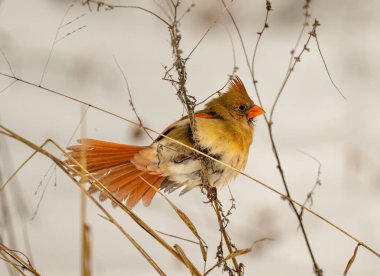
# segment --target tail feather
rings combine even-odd
[[[128,194],[122,195],[121,191],[125,189],[126,186],[130,192],[134,189],[136,184],[135,179],[139,174],[140,176],[141,172],[135,170],[119,177],[113,181],[108,181],[108,178],[100,182],[104,183],[105,181],[105,186],[106,184],[108,190],[118,198],[126,199],[128,196]],[[141,181],[138,181],[137,185],[141,185]],[[101,199],[106,197],[102,196]]]
[[[144,176],[150,178],[150,176],[154,177],[154,176],[146,174],[146,173],[141,172],[135,174],[129,178],[128,182],[123,185],[120,185],[120,189],[118,190],[116,194],[121,197],[127,197],[128,195],[131,196],[131,195],[134,191],[139,189],[141,187],[149,187],[140,177],[140,176],[143,177]],[[141,183],[142,182],[146,185],[141,185]]]
[[[129,195],[128,202],[128,206],[129,208],[133,208],[139,201],[143,196],[149,189],[153,189],[148,185],[147,184],[145,185],[141,185],[135,188]],[[150,175],[145,177],[144,179],[149,183],[151,183],[157,180],[158,177],[154,175]]]
[[[69,147],[67,148],[69,149],[77,147],[83,147],[81,146],[89,147],[100,148],[112,150],[123,150],[127,151],[132,150],[137,150],[137,151],[147,147],[132,145],[121,144],[110,142],[97,140],[95,139],[81,138],[83,139],[78,139],[77,142],[81,145],[77,145]]]
[[[153,198],[155,194],[160,187],[163,182],[166,179],[161,177],[162,178],[159,178],[155,181],[150,184],[156,189],[152,188],[146,191],[142,198],[143,203],[146,207],[150,205]]]
[[[139,177],[143,172],[136,170],[124,178],[119,180],[116,182],[112,184],[111,188],[113,193],[119,198],[127,198],[129,193],[133,191],[136,187],[136,186],[141,185],[141,180]]]
[[[109,191],[114,194],[116,192],[120,189],[122,185],[127,184],[128,184],[128,180],[127,179],[128,177],[136,172],[136,169],[133,164],[129,163],[128,163],[117,171],[113,171],[111,167],[108,173],[99,178],[96,178],[105,186],[106,186]],[[94,187],[95,188],[91,187],[89,192],[93,192],[98,190]],[[102,200],[105,200],[107,196],[103,195],[99,198]]]
[[[150,184],[158,189],[166,177],[158,175],[153,172],[138,170],[131,160],[134,156],[142,150],[148,147],[127,145],[108,142],[91,139],[78,139],[79,145],[70,146],[68,154],[79,163],[83,157],[86,161],[86,168],[89,173],[104,185],[116,198],[125,203],[128,208],[132,208],[142,199],[145,206],[149,206],[157,190],[152,188],[141,179],[141,177],[150,183]],[[93,184],[89,189],[90,194],[99,191]],[[79,166],[68,160],[67,161],[72,167],[79,170]],[[108,197],[102,192],[99,197],[102,202]]]
[[[134,169],[129,162],[125,164],[121,165],[110,168],[106,168],[92,173],[91,175],[96,179],[101,182],[105,183],[106,181],[113,182],[116,178],[121,176],[124,175],[127,167],[131,170],[135,170]],[[91,186],[89,190],[90,193],[93,193],[97,191],[96,187],[95,186]],[[112,177],[108,176],[110,175],[112,171]]]

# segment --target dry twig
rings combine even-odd
[[[10,249],[2,243],[0,243],[0,252],[1,254],[7,262],[11,264],[14,268],[20,272],[20,270],[26,270],[32,273],[33,275],[40,276],[40,275],[36,269],[28,262],[27,262],[20,257],[15,252],[15,251]],[[25,275],[22,271],[21,273]]]

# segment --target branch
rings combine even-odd
[[[179,22],[177,18],[180,1],[177,1],[174,7],[174,15],[172,23],[169,29],[171,39],[171,43],[174,60],[173,65],[177,73],[178,80],[171,82],[177,91],[177,95],[188,113],[192,135],[194,142],[194,148],[201,151],[201,147],[200,147],[196,137],[197,128],[194,114],[194,110],[196,105],[196,99],[192,96],[188,95],[186,85],[187,77],[186,62],[190,56],[198,46],[216,21],[211,25],[202,38],[193,49],[186,59],[182,57],[182,50],[180,49],[181,35],[179,28]],[[224,239],[226,245],[230,254],[234,253],[231,243],[231,241],[226,231],[226,228],[223,222],[222,214],[217,197],[217,191],[209,179],[209,159],[196,153],[196,158],[200,161],[201,165],[200,177],[202,182],[202,189],[205,189],[208,197],[214,208],[219,223],[219,227]],[[232,256],[232,261],[238,275],[242,275],[239,264],[234,256]],[[229,9],[225,8],[223,12]]]
[[[91,2],[97,6],[97,10],[99,11],[101,7],[105,7],[105,9],[111,10],[115,8],[120,8],[135,9],[143,11],[152,15],[158,19],[168,27],[170,27],[170,25],[167,21],[157,14],[149,10],[139,6],[125,5],[118,5],[108,4],[108,3],[104,1],[92,0],[85,0],[83,3],[83,5],[88,5],[89,7]]]
[[[0,252],[8,262],[9,259],[9,261],[13,267],[15,267],[19,266],[22,270],[25,269],[37,276],[41,276],[40,275],[37,271],[31,264],[26,262],[21,258],[12,250],[10,249],[2,243],[0,243]],[[13,261],[8,258],[7,256],[14,260]]]

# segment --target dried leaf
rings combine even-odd
[[[258,243],[260,243],[264,241],[271,241],[275,239],[268,237],[264,237],[266,238],[257,239],[259,240],[254,241],[254,245]]]
[[[205,273],[204,275],[206,275],[212,271],[214,269],[230,259],[235,258],[238,256],[246,254],[251,252],[252,250],[252,248],[247,248],[245,249],[237,250],[230,254],[226,257],[220,260]]]
[[[354,252],[352,256],[348,262],[344,271],[343,275],[346,276],[353,263],[355,260],[358,250],[359,246],[363,245],[360,243],[358,243],[355,248]]]
[[[142,177],[140,176],[141,179],[151,187],[151,188],[156,190],[159,194],[163,196],[174,210],[181,219],[187,226],[197,239],[198,239],[202,256],[204,261],[206,261],[207,257],[207,247],[204,242],[202,238],[200,236],[196,228],[188,216],[181,210],[171,201],[160,191],[155,187],[153,186]]]
[[[181,257],[184,262],[191,272],[193,276],[194,275],[200,276],[202,275],[196,268],[188,258],[182,248],[177,244],[175,244],[174,247],[178,253]]]

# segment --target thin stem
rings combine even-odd
[[[343,99],[347,99],[346,98],[342,92],[335,83],[333,79],[327,66],[327,64],[322,53],[317,36],[316,33],[314,37],[317,45],[317,46],[319,53],[324,65],[326,71],[328,75],[330,81],[335,88],[343,98]]]
[[[169,30],[171,38],[171,42],[174,59],[173,66],[176,70],[178,78],[178,81],[171,81],[177,91],[177,95],[181,101],[187,112],[190,122],[190,128],[192,133],[192,137],[194,137],[194,148],[201,150],[199,143],[196,138],[197,127],[194,114],[194,110],[196,101],[194,97],[188,95],[186,85],[187,77],[186,62],[190,56],[198,46],[216,21],[210,26],[202,38],[185,59],[182,56],[182,51],[180,48],[181,36],[179,28],[179,22],[177,19],[179,3],[179,0],[174,7],[174,16],[172,24]],[[207,195],[214,203],[217,202],[217,195],[212,184],[209,179],[208,159],[200,155],[195,156],[200,160],[201,166],[200,176],[202,184],[202,188],[207,191]],[[227,247],[231,255],[233,250],[224,225],[223,226],[221,211],[218,206],[216,209],[217,218],[220,226],[220,230],[222,233]],[[235,257],[231,257],[237,274],[241,275],[240,267]]]
[[[58,27],[57,27],[53,42],[50,49],[47,59],[44,66],[42,74],[40,80],[39,85],[41,85],[43,81],[46,71],[52,55],[53,51],[55,45],[60,31],[60,27],[61,27],[67,15],[70,10],[74,5],[74,3],[78,0],[73,0],[72,2],[67,9],[62,18]]]
[[[97,7],[99,7],[103,6],[110,9],[119,8],[124,8],[137,9],[143,11],[152,15],[158,19],[168,27],[170,27],[170,25],[167,21],[157,14],[145,8],[139,6],[127,5],[117,5],[109,4],[103,1],[93,0],[87,0],[82,4],[87,4],[92,3],[99,6]]]
[[[200,44],[211,30],[214,26],[225,13],[229,11],[228,9],[231,4],[232,6],[233,0],[229,3],[230,4],[224,7],[224,8],[219,14],[213,21],[209,26],[208,28],[202,36],[201,38],[196,44],[190,52],[185,59],[185,60],[189,59],[192,54],[193,54]]]
[[[9,61],[5,53],[2,49],[3,48],[0,48],[0,52],[2,55],[7,64],[10,71],[13,77],[14,75],[15,77],[15,74]]]
[[[19,266],[21,265],[15,263],[11,260],[10,259],[6,254],[1,251],[0,250],[0,254],[2,257],[0,259],[4,260],[6,263],[10,264],[9,271],[9,272],[11,275],[15,275],[15,271],[19,272],[21,276],[22,275],[27,275],[19,268],[23,266]],[[14,270],[11,269],[13,268]]]
[[[18,80],[15,80],[13,81],[1,90],[0,89],[0,94],[4,92],[9,88],[14,85],[17,81]]]
[[[41,276],[40,275],[35,269],[32,265],[27,263],[10,249],[2,243],[0,243],[0,251],[4,257],[5,253],[6,254],[19,264],[20,264],[23,269],[26,269],[32,273],[37,276]],[[13,263],[15,262],[11,261],[9,262]]]
[[[254,87],[255,93],[258,99],[260,105],[263,107],[263,104],[258,91],[258,87],[257,84],[258,82],[255,76],[255,63],[257,51],[261,40],[266,29],[269,28],[268,20],[269,18],[269,14],[272,9],[271,3],[268,1],[266,1],[266,14],[262,29],[256,34],[258,34],[258,38],[255,45],[254,50],[254,52],[252,57],[251,68],[249,65],[248,56],[245,57],[247,64],[248,68],[250,68],[250,71]],[[244,45],[240,32],[238,32],[241,43]],[[238,29],[236,24],[235,22],[234,26]],[[244,47],[243,48],[245,51]]]
[[[226,231],[226,227],[223,224],[223,220],[221,214],[222,211],[221,210],[217,199],[214,199],[212,203],[216,214],[218,219],[220,230],[222,234],[224,240],[228,250],[230,254],[233,254],[234,251],[232,247],[230,239]],[[232,257],[232,260],[235,268],[238,274],[238,275],[242,275],[239,265],[235,257]]]

